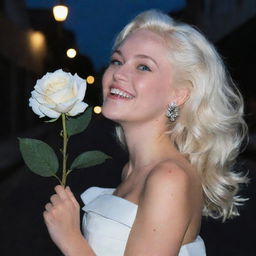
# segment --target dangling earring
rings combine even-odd
[[[175,102],[171,102],[173,103],[168,104],[168,109],[167,107],[166,115],[170,120],[170,121],[174,122],[179,115],[179,111],[177,106]]]

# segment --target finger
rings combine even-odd
[[[66,189],[65,188],[67,194],[69,198],[73,203],[76,207],[79,207],[79,204],[76,199],[72,191],[71,191],[69,186],[67,186]]]
[[[44,221],[47,225],[48,224],[51,222],[51,218],[49,212],[48,211],[44,211],[43,214]]]
[[[53,206],[51,203],[47,203],[45,206],[46,211],[49,211],[47,212],[52,211],[50,210],[54,207]]]
[[[60,196],[57,194],[55,194],[51,196],[50,199],[51,203],[54,205],[58,204],[61,200]]]
[[[60,185],[57,185],[55,188],[56,193],[57,193],[62,200],[68,199],[68,197],[64,187]]]

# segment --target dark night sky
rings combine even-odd
[[[140,12],[147,9],[158,9],[166,12],[177,11],[186,6],[186,0],[121,0],[123,1],[117,0],[66,0],[65,2],[69,7],[69,15],[65,23],[65,27],[71,30],[75,33],[79,52],[90,57],[95,68],[98,69],[102,68],[108,61],[109,56],[114,37],[121,29],[128,22],[136,15]],[[56,0],[42,0],[38,1],[32,0],[25,0],[26,3],[29,8],[51,8],[59,2]]]

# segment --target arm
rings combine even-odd
[[[181,246],[192,217],[191,209],[193,209],[191,191],[191,181],[187,173],[176,165],[165,164],[157,169],[152,171],[145,184],[143,193],[139,203],[139,207],[135,221],[129,237],[125,253],[125,256],[130,256],[134,255],[147,256],[159,255],[164,256],[174,256],[178,255]]]
[[[86,241],[81,232],[80,227],[80,209],[79,205],[69,187],[65,188],[61,186],[56,186],[55,188],[56,194],[53,195],[50,200],[50,203],[46,204],[44,214],[43,212],[44,219],[50,235],[55,244],[57,245],[64,255],[69,256],[95,256],[95,254]]]

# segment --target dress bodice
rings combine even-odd
[[[85,213],[83,219],[82,226],[83,232],[85,237],[97,256],[123,256],[125,248],[131,228],[135,219],[138,207],[137,205],[123,198],[113,195],[115,189],[109,188],[91,187],[84,192],[81,197],[85,205],[82,209]],[[206,256],[204,242],[199,235],[194,242],[182,246],[178,256]]]

